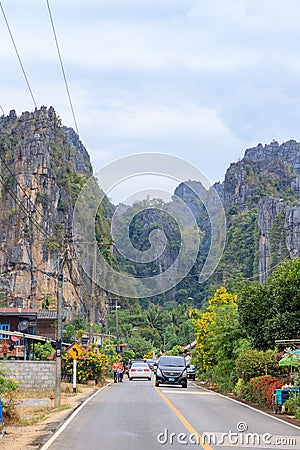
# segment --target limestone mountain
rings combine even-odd
[[[300,225],[300,143],[291,140],[280,145],[276,140],[267,145],[259,144],[255,147],[246,150],[244,157],[237,162],[231,164],[227,171],[223,182],[215,184],[215,188],[218,192],[222,201],[226,215],[227,225],[227,236],[225,250],[217,270],[205,286],[222,284],[230,277],[236,278],[240,277],[259,280],[263,282],[268,274],[278,265],[286,259],[300,256],[300,241],[299,237]],[[205,233],[204,244],[198,258],[198,265],[206,255],[209,248],[211,236],[208,216],[203,206],[194,195],[187,182],[181,185],[176,189],[175,193],[186,201],[194,212],[200,227]]]
[[[201,198],[207,198],[209,194],[198,180],[190,180],[180,184],[175,191],[175,195],[183,200],[193,213],[203,236],[197,259],[189,274],[173,289],[157,298],[157,302],[174,301],[182,303],[192,296],[196,304],[200,304],[207,296],[211,288],[224,283],[230,278],[235,279],[239,277],[258,280],[263,282],[273,269],[287,258],[300,256],[300,143],[291,140],[280,145],[276,140],[267,145],[258,144],[255,148],[247,149],[243,158],[231,164],[226,172],[224,181],[214,185],[214,189],[218,192],[225,211],[227,228],[225,249],[217,268],[208,281],[203,284],[198,284],[198,276],[209,252],[211,244],[211,223],[206,208],[195,191],[199,193]],[[136,247],[140,249],[147,248],[148,234],[156,227],[162,229],[168,236],[168,244],[163,255],[155,262],[141,268],[135,267],[132,272],[142,276],[159,273],[175,261],[180,243],[180,237],[168,218],[153,212],[136,218],[131,227],[130,234]]]
[[[0,117],[0,267],[2,304],[6,306],[55,308],[56,302],[55,294],[57,280],[55,274],[60,255],[67,249],[68,255],[65,267],[65,309],[76,313],[85,312],[89,296],[89,281],[80,271],[80,265],[72,247],[72,221],[73,207],[78,194],[86,180],[93,175],[89,155],[73,129],[62,126],[60,121],[53,108],[43,107],[33,112],[24,112],[19,118],[13,110],[9,115]],[[109,235],[108,215],[111,206],[107,201],[107,211],[102,210],[99,214],[98,233],[99,239]]]

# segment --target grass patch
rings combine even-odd
[[[26,408],[22,408],[19,412],[19,421],[17,425],[20,426],[26,426],[33,425],[43,420],[47,417],[51,410],[51,408],[47,407],[28,407]]]
[[[68,405],[63,405],[57,408],[51,410],[57,412],[63,411],[69,409],[71,409],[71,405],[70,405],[66,404]]]
[[[55,395],[55,391],[54,390],[46,389],[28,389],[20,388],[19,390],[18,399],[45,398],[49,398],[54,396]]]
[[[19,388],[18,399],[19,400],[29,399],[34,398],[48,398],[55,397],[55,390],[47,389],[29,389]],[[61,385],[61,392],[62,394],[66,394],[68,396],[73,396],[77,394],[73,392],[73,385],[72,383],[62,382]],[[77,393],[82,393],[87,389],[91,387],[87,385],[77,384]]]
[[[71,405],[63,405],[57,408],[53,409],[49,407],[28,407],[22,408],[18,410],[19,419],[15,426],[28,426],[33,425],[43,420],[48,417],[51,413],[63,411],[71,408]]]
[[[55,391],[50,389],[28,389],[20,388],[18,391],[18,396],[16,400],[16,403],[10,416],[5,416],[5,423],[11,426],[15,426],[17,427],[33,425],[43,420],[54,412],[58,412],[70,409],[73,407],[69,404],[63,405],[57,408],[52,408],[48,406],[42,405],[18,407],[23,400],[38,399],[42,399],[46,398],[50,399],[55,397]],[[77,393],[73,393],[73,384],[71,383],[61,382],[61,394],[67,397],[74,397],[79,393],[83,393],[91,387],[87,385],[77,384]]]
[[[72,396],[76,395],[76,393],[73,393],[73,384],[71,383],[62,382],[61,385],[61,393],[63,393],[67,395],[68,396]],[[83,393],[83,392],[91,387],[92,386],[90,386],[86,384],[78,384],[78,382],[76,386],[77,392],[77,394],[79,393]]]

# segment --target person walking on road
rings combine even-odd
[[[123,362],[124,361],[120,361],[119,363],[118,372],[118,381],[121,382],[123,381],[124,371],[125,373],[125,368]]]
[[[116,361],[115,360],[112,366],[112,369],[114,381],[114,383],[117,383],[119,378],[118,371],[119,365],[120,364]]]
[[[190,364],[191,358],[191,356],[189,352],[188,351],[185,355],[185,359],[186,365]]]

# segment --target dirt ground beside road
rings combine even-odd
[[[67,419],[70,415],[80,404],[97,390],[97,387],[93,386],[80,387],[81,392],[74,394],[71,396],[67,396],[67,404],[71,407],[64,410],[51,410],[46,414],[46,418],[36,424],[20,427],[11,427],[9,426],[5,427],[5,435],[2,439],[0,436],[0,450],[32,450],[41,448],[44,443],[48,440],[59,427],[63,421]]]

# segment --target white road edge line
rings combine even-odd
[[[64,430],[69,424],[76,416],[83,407],[99,393],[104,389],[110,385],[112,383],[108,383],[107,385],[99,389],[93,394],[84,401],[71,415],[64,423],[54,434],[43,446],[40,450],[47,450],[57,438]]]
[[[265,415],[272,419],[276,420],[282,423],[290,426],[297,429],[298,430],[300,430],[300,427],[298,426],[285,421],[277,417],[275,417],[266,412],[262,411],[259,410],[249,405],[243,403],[235,399],[233,399],[222,394],[217,392],[215,392],[215,394],[221,396],[221,397],[231,401],[237,403],[263,415]],[[192,383],[193,385],[198,387],[199,389],[203,389],[210,392],[211,391],[207,389],[194,383]]]

